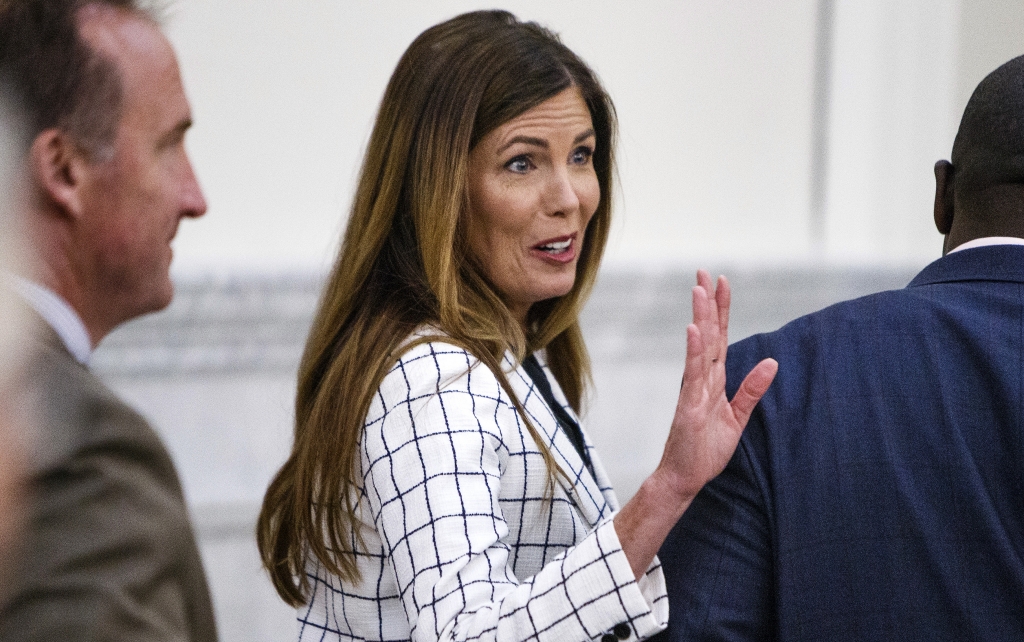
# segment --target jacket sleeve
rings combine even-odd
[[[759,406],[752,416],[734,456],[722,474],[705,486],[666,539],[659,553],[665,574],[671,612],[668,629],[654,639],[660,642],[747,642],[775,640],[778,628],[775,619],[774,560],[767,494],[762,490],[768,486],[761,455],[764,435],[762,410]]]
[[[369,416],[362,444],[364,481],[372,517],[398,581],[413,640],[554,640],[565,641],[599,639],[613,630],[629,639],[651,635],[664,627],[667,616],[664,582],[657,560],[645,577],[636,582],[609,517],[581,540],[548,563],[532,577],[516,578],[510,567],[509,529],[500,502],[503,469],[511,465],[525,465],[522,461],[510,462],[502,430],[518,430],[519,418],[492,373],[461,348],[435,343],[411,349],[386,378]]]

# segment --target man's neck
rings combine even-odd
[[[106,327],[101,321],[104,310],[91,302],[88,296],[88,283],[81,278],[75,268],[75,261],[65,247],[56,248],[36,245],[41,258],[34,263],[30,272],[24,276],[28,280],[46,289],[58,297],[73,310],[76,316],[85,327],[89,338],[90,349],[94,348],[113,327]]]

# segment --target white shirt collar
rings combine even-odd
[[[92,351],[91,339],[83,322],[75,310],[61,297],[50,289],[20,277],[12,278],[15,291],[23,297],[28,304],[57,334],[73,357],[83,365],[87,365]]]
[[[947,255],[960,250],[997,245],[1024,245],[1024,238],[995,236],[996,237],[987,237],[977,238],[959,245],[947,253]]]

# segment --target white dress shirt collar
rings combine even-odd
[[[948,252],[947,254],[966,249],[998,245],[1024,245],[1024,238],[995,236],[993,237],[987,237],[977,238],[959,245]]]
[[[13,277],[14,288],[25,300],[28,304],[57,334],[73,357],[82,364],[87,366],[92,350],[91,340],[83,322],[75,310],[61,297],[50,289],[20,277]]]

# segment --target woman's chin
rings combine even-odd
[[[571,292],[574,285],[574,278],[564,283],[554,284],[550,287],[538,291],[534,297],[532,297],[535,303],[556,299],[567,295]]]

